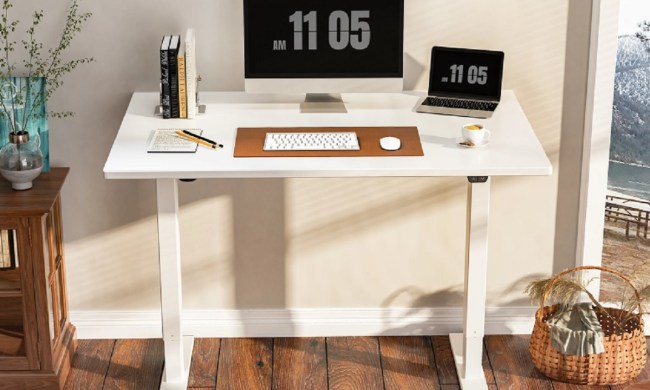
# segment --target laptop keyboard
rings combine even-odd
[[[430,106],[444,107],[486,111],[493,111],[497,108],[498,102],[492,102],[476,100],[456,99],[451,98],[431,97],[427,97],[422,104]]]

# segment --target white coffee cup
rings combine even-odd
[[[469,123],[462,126],[462,137],[464,141],[470,142],[476,145],[482,144],[488,141],[490,137],[490,132],[481,125],[474,123]]]

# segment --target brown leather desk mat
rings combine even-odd
[[[424,156],[420,141],[419,134],[415,126],[410,127],[306,127],[284,128],[238,128],[235,142],[234,157],[356,157],[379,156]],[[355,151],[330,150],[324,151],[263,151],[264,140],[267,132],[345,132],[352,131],[356,132],[361,150]],[[388,151],[381,149],[379,142],[380,138],[389,136],[398,137],[401,141],[401,149],[394,151]]]

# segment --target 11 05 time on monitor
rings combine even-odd
[[[331,49],[336,50],[343,50],[349,47],[356,50],[364,50],[369,47],[371,39],[370,14],[370,10],[353,10],[349,12],[338,10],[334,10],[329,14],[327,30],[328,36],[328,42]],[[317,11],[313,10],[308,12],[297,10],[289,16],[289,23],[293,25],[293,51],[306,50],[318,50],[318,34]],[[287,44],[286,40],[273,40],[273,50],[278,51],[287,50]],[[306,45],[304,43],[306,35]]]

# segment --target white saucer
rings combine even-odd
[[[484,139],[480,144],[476,144],[472,146],[463,143],[466,142],[463,138],[457,138],[456,140],[456,144],[460,147],[464,148],[473,149],[486,147],[489,143],[489,138]]]

